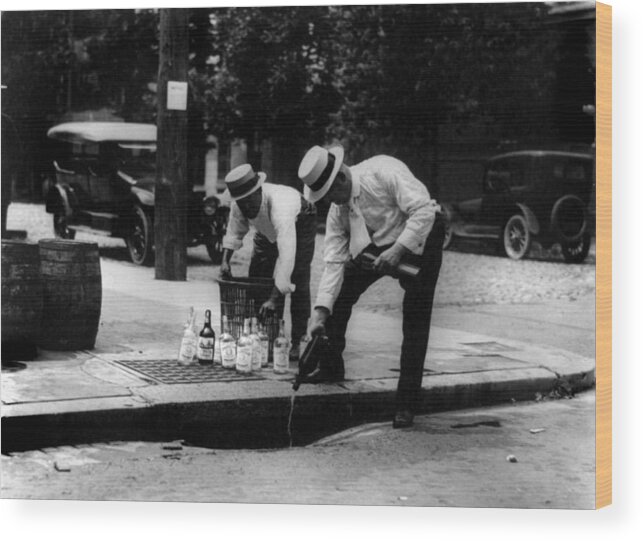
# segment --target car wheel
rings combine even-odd
[[[452,245],[454,238],[453,229],[447,219],[444,223],[444,228],[445,234],[443,242],[443,250],[447,249]]]
[[[578,244],[582,239],[587,229],[588,215],[587,217],[586,205],[580,198],[574,195],[567,195],[560,198],[554,205],[552,209],[551,218],[552,229],[561,244],[566,243],[571,245]]]
[[[516,260],[521,259],[527,255],[529,251],[531,243],[531,235],[526,218],[521,214],[517,214],[510,217],[505,225],[503,235],[503,245],[505,253],[509,258]]]
[[[66,215],[64,210],[56,210],[53,215],[53,227],[55,236],[62,239],[67,239],[74,240],[76,232],[68,227],[68,223]]]
[[[208,254],[212,262],[217,265],[221,264],[223,252],[222,239],[218,237],[210,237],[206,240],[205,244]]]
[[[126,238],[125,238],[131,261],[137,265],[151,265],[154,259],[153,246],[153,223],[152,216],[139,206],[133,208],[133,215],[131,224]]]
[[[226,233],[228,220],[230,209],[227,207],[219,207],[215,215],[214,221],[211,227],[211,230],[205,240],[205,245],[209,256],[212,262],[216,265],[221,264],[223,253],[223,239]]]
[[[579,241],[569,243],[565,242],[561,243],[562,254],[566,263],[582,263],[587,256],[590,248],[591,240],[591,236],[589,233],[585,233]]]

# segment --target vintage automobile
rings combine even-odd
[[[123,122],[71,122],[54,126],[48,132],[48,137],[59,142],[54,162],[55,182],[50,186],[46,198],[46,210],[53,215],[53,225],[55,236],[73,239],[78,231],[123,238],[132,261],[138,265],[150,265],[154,260],[154,194],[156,179],[156,145],[157,131],[155,125]],[[216,194],[206,197],[203,187],[193,187],[187,197],[187,246],[204,244],[211,259],[216,264],[221,263],[222,239],[226,231],[229,209]]]
[[[595,186],[594,177],[594,160],[591,154],[573,152],[528,150],[511,152],[492,157],[485,164],[482,182],[482,197],[459,202],[442,204],[447,224],[447,231],[444,247],[448,247],[456,237],[493,240],[508,257],[518,260],[529,254],[532,241],[537,241],[545,250],[559,242],[565,262],[578,263],[585,259],[589,251],[593,226],[591,208]]]

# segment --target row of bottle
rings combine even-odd
[[[236,370],[241,373],[249,373],[255,371],[259,371],[268,366],[270,346],[268,335],[263,325],[259,323],[256,317],[244,319],[243,331],[237,342],[231,333],[229,323],[226,316],[222,316],[223,328],[217,345],[215,333],[211,325],[211,311],[206,309],[204,325],[197,337],[195,330],[195,313],[192,307],[185,326],[178,357],[178,363],[182,365],[189,365],[197,362],[202,365],[211,365],[220,363],[223,368]],[[288,372],[290,343],[285,334],[284,321],[280,320],[279,334],[273,342],[273,368],[275,373],[283,374]]]

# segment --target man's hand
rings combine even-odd
[[[230,262],[233,254],[232,250],[225,248],[222,255],[222,259],[219,272],[219,279],[223,279],[223,280],[232,278],[231,271]]]
[[[402,257],[407,250],[405,247],[398,243],[396,243],[380,254],[373,263],[373,266],[376,271],[382,274],[395,274],[397,267],[399,264]]]
[[[228,261],[223,260],[220,266],[219,277],[221,279],[229,279],[232,277],[231,272],[231,267],[229,261]]]
[[[264,319],[276,311],[277,303],[276,299],[271,297],[262,304],[259,311],[259,316]]]
[[[316,307],[314,310],[309,323],[308,334],[312,336],[319,335],[325,335],[326,331],[325,324],[330,314],[329,309],[322,307]]]

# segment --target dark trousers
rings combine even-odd
[[[442,248],[445,231],[442,216],[437,216],[421,255],[406,256],[404,260],[421,268],[418,275],[415,279],[399,277],[400,285],[404,289],[403,308],[403,337],[400,360],[400,374],[396,397],[396,408],[418,411],[424,366],[428,343],[435,288],[442,261]],[[333,308],[333,312],[326,322],[327,332],[331,343],[341,356],[346,344],[346,330],[353,306],[365,290],[383,276],[352,261],[346,264],[343,284]]]
[[[315,247],[316,225],[316,211],[315,206],[302,199],[302,208],[296,222],[296,256],[291,281],[295,286],[295,290],[291,295],[291,307],[292,339],[293,345],[298,344],[307,331],[307,326],[311,311],[310,278],[310,269]],[[277,259],[279,254],[277,244],[271,242],[263,235],[256,233],[254,239],[254,248],[249,269],[249,277],[272,277]],[[283,309],[283,304],[279,308],[280,313]]]

